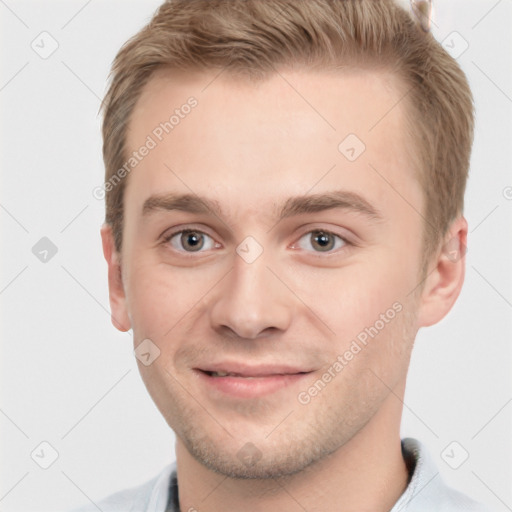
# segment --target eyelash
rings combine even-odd
[[[306,235],[310,235],[316,232],[321,232],[335,237],[341,240],[343,244],[342,247],[335,250],[325,251],[305,251],[314,256],[321,257],[327,257],[330,255],[336,254],[342,251],[354,246],[355,244],[343,236],[335,232],[319,228],[315,228],[305,232],[292,245],[296,246]],[[175,236],[190,232],[200,234],[208,237],[212,239],[214,244],[219,245],[212,236],[205,232],[198,229],[190,228],[181,229],[164,236],[162,243],[163,245],[167,245]],[[179,250],[178,252],[192,257],[196,251]],[[200,249],[197,253],[204,253]],[[291,247],[292,249],[296,249],[296,247]]]

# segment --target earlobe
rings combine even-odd
[[[122,278],[121,267],[119,255],[115,248],[114,239],[111,226],[105,223],[100,230],[102,241],[103,253],[108,265],[108,277],[109,299],[111,310],[111,320],[113,325],[120,331],[125,332],[132,328],[127,309],[125,293]]]
[[[465,273],[465,256],[467,248],[467,236],[468,228],[466,219],[461,216],[453,222],[436,255],[429,267],[429,273],[425,281],[420,301],[418,321],[420,327],[432,325],[440,321],[451,309],[459,295],[464,281]]]

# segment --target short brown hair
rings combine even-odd
[[[466,77],[457,63],[428,32],[424,32],[409,14],[392,0],[169,0],[162,5],[148,24],[122,47],[113,62],[110,85],[103,103],[103,152],[107,184],[126,161],[126,135],[131,114],[144,86],[156,70],[161,68],[201,70],[222,69],[251,78],[264,78],[279,68],[300,65],[307,69],[333,69],[342,65],[368,65],[385,67],[400,76],[407,91],[409,129],[420,170],[418,177],[425,193],[424,254],[427,259],[439,245],[453,220],[463,212],[464,196],[473,137],[473,100]],[[106,190],[106,222],[112,226],[117,251],[121,251],[123,223],[123,200],[125,179]]]

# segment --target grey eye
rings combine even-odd
[[[297,244],[301,249],[308,250],[312,250],[316,252],[329,252],[342,247],[346,242],[339,236],[331,232],[320,230],[314,230],[302,236]]]
[[[212,249],[214,246],[214,240],[208,235],[199,231],[193,230],[185,230],[173,235],[170,239],[171,246],[178,251],[195,252],[201,251],[203,249]]]

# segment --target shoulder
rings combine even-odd
[[[417,440],[410,438],[402,439],[402,453],[411,474],[409,485],[393,508],[390,512],[430,512],[434,510],[438,512],[491,512],[487,508],[471,499],[465,495],[447,486],[443,480],[437,467],[424,446]]]
[[[175,471],[175,462],[164,468],[159,474],[141,485],[120,491],[106,497],[95,503],[91,502],[79,508],[74,509],[72,512],[97,512],[99,508],[103,512],[165,512],[169,491],[169,485],[172,473]]]

